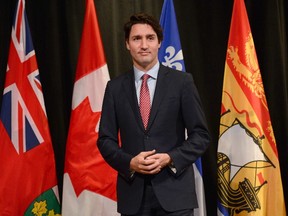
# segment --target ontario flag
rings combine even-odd
[[[60,216],[60,209],[54,155],[48,124],[38,67],[30,33],[28,22],[25,11],[25,0],[19,0],[15,12],[12,29],[7,68],[3,94],[0,118],[0,168],[1,172],[0,183],[0,203],[1,215],[8,216],[25,215],[49,215]]]
[[[159,59],[162,64],[169,67],[185,72],[185,67],[183,54],[179,35],[178,28],[175,11],[174,7],[173,0],[165,0],[163,4],[160,19],[160,24],[163,29],[164,39],[161,44],[159,52]],[[193,165],[194,170],[195,174],[195,182],[198,205],[199,207],[196,209],[194,211],[195,216],[206,216],[206,207],[204,186],[203,182],[202,173],[202,163],[200,157]]]
[[[222,96],[222,101],[219,136],[217,159],[218,175],[218,215],[241,216],[257,215],[261,216],[268,215],[286,216],[278,156],[275,139],[269,113],[269,111],[257,58],[253,39],[244,2],[244,0],[234,0],[234,4],[231,23],[226,57]]]
[[[93,0],[86,0],[86,8],[82,36],[74,86],[72,102],[72,110],[66,148],[65,168],[64,173],[63,191],[62,216],[109,216],[118,215],[117,211],[116,194],[116,177],[117,173],[104,161],[96,145],[98,134],[99,122],[101,114],[102,102],[106,85],[109,79],[108,69],[105,58],[96,13],[94,2]]]

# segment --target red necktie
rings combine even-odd
[[[149,90],[148,86],[147,81],[150,76],[148,74],[144,74],[142,77],[142,82],[140,92],[140,111],[142,119],[144,126],[145,130],[147,127],[150,114],[150,97]]]

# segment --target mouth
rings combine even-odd
[[[150,54],[150,52],[139,52],[139,54],[145,56]]]

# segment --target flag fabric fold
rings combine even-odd
[[[48,123],[38,67],[27,18],[25,10],[25,0],[19,0],[16,5],[15,16],[13,22],[6,75],[0,117],[0,168],[1,172],[0,183],[0,203],[1,215],[56,215],[60,215],[60,208],[54,154]]]
[[[65,165],[63,185],[62,216],[93,216],[91,215],[107,216],[120,215],[117,213],[116,192],[116,179],[117,173],[103,159],[97,147],[96,143],[98,136],[99,121],[101,114],[102,102],[106,85],[109,79],[108,68],[106,62],[96,14],[95,6],[93,0],[86,0],[86,8],[79,54],[73,93],[71,118],[66,147]]]
[[[164,0],[164,1],[160,18],[160,24],[163,30],[164,39],[159,50],[159,60],[163,65],[185,72],[185,67],[183,54],[182,50],[181,45],[176,16],[174,7],[173,0]],[[195,174],[195,183],[198,205],[200,207],[194,210],[194,216],[206,216],[206,207],[204,186],[203,182],[202,173],[202,163],[200,157],[193,165],[194,170]]]
[[[217,156],[218,190],[218,216],[270,215],[285,216],[286,214],[276,142],[273,131],[259,66],[253,39],[245,6],[244,0],[234,0],[226,58],[222,94],[222,102]]]

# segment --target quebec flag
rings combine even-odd
[[[184,58],[183,56],[177,24],[175,11],[174,7],[173,0],[164,0],[160,19],[160,23],[163,29],[164,39],[159,50],[158,56],[161,63],[166,66],[185,72]],[[202,176],[202,168],[201,157],[193,165],[195,176],[196,190],[199,208],[194,210],[195,216],[206,216],[206,209],[204,188]]]
[[[174,7],[173,0],[165,0],[162,9],[162,11],[160,19],[160,23],[163,29],[164,39],[159,50],[159,61],[164,65],[185,72],[184,58],[183,56],[178,29],[175,12]]]

